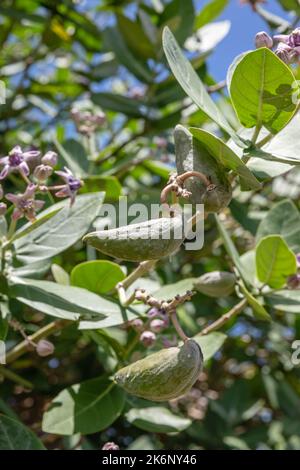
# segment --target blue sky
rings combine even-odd
[[[225,78],[226,72],[233,59],[239,54],[254,47],[253,41],[256,33],[262,30],[266,30],[266,23],[253,11],[249,5],[241,5],[239,0],[230,0],[228,6],[217,20],[224,20],[226,19],[231,21],[231,29],[227,37],[219,44],[208,62],[210,72],[216,80],[221,80]],[[272,0],[268,0],[264,7],[266,9],[285,18],[288,18],[286,13],[281,9],[276,1]],[[200,6],[208,3],[201,0],[195,3]]]

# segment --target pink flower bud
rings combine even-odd
[[[143,322],[140,318],[137,318],[133,320],[130,323],[130,324],[134,329],[135,331],[139,332],[143,330],[144,323]]]
[[[50,341],[42,339],[37,343],[36,350],[37,354],[42,357],[45,357],[49,355],[53,354],[55,348],[53,344]]]
[[[256,48],[266,47],[271,49],[273,45],[273,41],[272,39],[266,32],[262,31],[260,32],[258,32],[255,37],[255,44]]]
[[[168,320],[166,316],[166,320],[163,320],[159,318],[156,318],[151,321],[150,326],[151,330],[155,333],[158,333],[165,329],[168,325],[167,326]]]
[[[141,343],[146,347],[149,347],[153,345],[156,340],[156,336],[153,332],[149,331],[145,331],[141,334],[140,339]]]
[[[57,153],[52,151],[48,151],[42,158],[41,160],[43,164],[49,166],[53,167],[56,166],[58,157]]]
[[[102,450],[120,450],[118,445],[113,442],[108,442],[103,445]]]
[[[40,182],[44,182],[50,177],[53,172],[53,168],[51,166],[43,164],[41,164],[36,167],[34,171],[34,177]]]

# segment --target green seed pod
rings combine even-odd
[[[114,229],[93,232],[86,235],[83,240],[105,254],[120,259],[130,261],[156,260],[170,255],[177,250],[184,240],[184,237],[181,217],[167,218],[155,219],[138,224],[134,224]]]
[[[153,401],[162,401],[174,399],[188,392],[199,376],[203,365],[203,356],[199,345],[193,340],[188,340],[180,347],[173,347],[161,350],[133,363],[117,372],[114,377],[115,382],[131,394]]]
[[[190,171],[197,171],[202,173],[208,178],[211,183],[212,189],[208,189],[203,182],[196,177],[189,178],[185,183],[185,187],[192,193],[189,199],[193,204],[204,204],[206,212],[218,212],[229,204],[231,200],[232,194],[231,186],[225,170],[193,136],[190,132],[181,125],[175,127],[174,135],[176,159],[176,163],[178,175]]]
[[[211,297],[222,297],[230,295],[233,291],[235,286],[236,280],[235,275],[229,272],[217,271],[212,271],[201,276],[197,279],[194,285],[195,288],[202,293]]]

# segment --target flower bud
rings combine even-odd
[[[289,36],[288,42],[289,46],[293,47],[297,47],[300,46],[300,28],[298,28],[294,30]]]
[[[168,324],[167,317],[166,316],[166,320],[161,320],[163,319],[157,318],[153,319],[150,324],[150,329],[155,333],[159,333],[167,327],[167,322]]]
[[[270,49],[273,45],[273,40],[266,32],[262,31],[260,32],[258,32],[255,37],[255,44],[256,48],[266,47]]]
[[[147,315],[151,318],[155,317],[160,315],[160,311],[157,307],[153,307],[148,311]]]
[[[156,336],[153,332],[149,331],[145,331],[141,334],[140,339],[141,343],[146,347],[149,347],[153,345],[156,340]]]
[[[119,450],[119,446],[113,442],[108,442],[103,445],[102,450]]]
[[[293,290],[295,289],[299,289],[300,287],[300,274],[296,274],[289,277],[288,276],[287,282],[287,286],[288,288]]]
[[[291,56],[292,48],[286,44],[281,42],[282,43],[279,43],[275,52],[275,53],[284,63],[289,64],[291,61]]]
[[[141,331],[142,331],[144,325],[143,321],[139,318],[137,318],[133,320],[130,323],[130,324],[134,329],[134,330],[138,332]]]
[[[4,195],[4,193],[2,185],[0,183],[0,199],[2,199]]]
[[[45,357],[49,355],[53,354],[55,348],[53,344],[50,341],[42,339],[37,343],[36,350],[37,354],[42,357]]]
[[[53,167],[56,166],[57,162],[57,160],[58,156],[56,152],[52,151],[48,151],[42,158],[41,160],[43,164],[49,166]]]
[[[51,175],[53,171],[53,169],[51,166],[42,164],[36,167],[34,171],[34,177],[40,182],[45,182]]]
[[[5,215],[7,209],[7,205],[4,203],[0,203],[0,216],[1,216]]]

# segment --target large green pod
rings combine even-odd
[[[189,200],[193,203],[204,204],[205,212],[218,212],[230,203],[232,196],[232,189],[224,167],[217,162],[209,153],[201,143],[194,138],[190,132],[181,125],[175,127],[174,135],[176,159],[176,164],[178,175],[190,171],[195,171],[203,173],[209,180],[213,186],[213,189],[208,190],[203,182],[194,176],[185,181],[185,186],[191,193]]]
[[[92,232],[86,235],[83,240],[105,254],[123,260],[140,262],[146,260],[156,260],[170,255],[177,250],[184,240],[183,226],[181,217],[165,218],[155,219],[138,224],[134,224],[114,229]]]
[[[200,347],[195,341],[190,339],[185,342],[181,347],[171,347],[152,354],[143,359],[133,363],[118,371],[114,377],[115,382],[122,387],[129,393],[149,400],[158,401],[162,401],[174,399],[188,392],[198,378],[203,366],[203,356]]]

